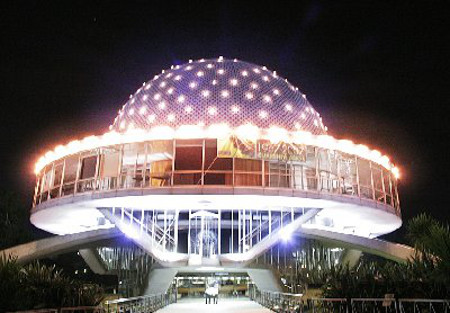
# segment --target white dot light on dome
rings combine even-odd
[[[225,74],[225,70],[224,69],[220,69],[216,72],[220,75],[221,75]]]
[[[209,107],[208,110],[208,114],[211,115],[215,115],[217,112],[217,108],[215,107]]]
[[[185,100],[185,96],[183,95],[179,95],[181,96],[178,96],[177,100],[179,103],[183,103]]]
[[[172,113],[170,113],[169,115],[168,113],[167,120],[171,122],[175,120],[175,115]]]
[[[234,104],[231,108],[231,111],[234,113],[238,113],[240,110],[239,106],[235,105]]]
[[[271,98],[269,95],[264,95],[263,97],[263,101],[268,103],[271,102],[272,99]]]
[[[227,90],[223,90],[221,91],[221,95],[224,99],[225,98],[229,97],[229,91]]]
[[[230,85],[235,86],[239,85],[238,84],[238,80],[234,78],[230,80]]]
[[[210,91],[208,90],[202,90],[201,95],[202,93],[202,96],[206,98],[207,97],[210,95]]]

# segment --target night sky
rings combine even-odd
[[[448,9],[438,2],[356,1],[305,2],[261,1],[250,4],[244,1],[215,4],[211,1],[134,1],[54,1],[2,1],[0,5],[0,188],[15,191],[26,205],[30,207],[35,180],[33,172],[34,164],[41,154],[61,143],[105,132],[128,96],[163,69],[195,59],[217,57],[235,58],[266,66],[299,87],[323,118],[331,135],[364,144],[388,154],[401,169],[400,192],[404,220],[424,211],[446,222],[450,222],[450,144],[450,120],[449,116],[450,80]],[[403,241],[401,231],[387,237],[394,240]]]

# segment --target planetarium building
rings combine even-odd
[[[31,217],[33,225],[60,236],[109,228],[127,236],[143,254],[162,269],[169,269],[174,273],[201,271],[224,272],[249,271],[255,263],[280,267],[283,244],[300,234],[328,239],[352,237],[371,239],[393,231],[402,225],[397,185],[398,170],[389,159],[378,151],[345,139],[337,139],[329,135],[320,115],[298,89],[275,72],[264,67],[241,61],[221,57],[217,59],[204,59],[174,66],[161,72],[131,95],[105,134],[74,141],[46,153],[36,164],[37,181]],[[111,262],[112,248],[100,248],[96,250],[106,263]],[[300,258],[291,248],[284,256]],[[257,274],[248,272],[251,278],[257,282]]]

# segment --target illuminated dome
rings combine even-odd
[[[317,135],[326,134],[326,128],[323,124],[320,115],[307,100],[305,95],[286,80],[264,67],[241,61],[224,59],[221,57],[217,59],[200,60],[181,65],[173,66],[143,85],[127,102],[120,111],[110,129],[119,132],[124,132],[130,129],[149,129],[155,126],[165,125],[173,127],[202,124],[208,126],[213,124],[224,123],[234,127],[250,123],[262,128],[268,128],[272,126],[278,126],[290,131],[299,130],[307,131]]]
[[[38,228],[59,235],[69,235],[57,243],[62,248],[61,242],[98,242],[100,236],[127,236],[132,242],[162,267],[170,267],[170,273],[217,272],[236,272],[258,270],[266,267],[295,269],[299,263],[298,236],[354,245],[359,250],[367,245],[369,251],[383,249],[383,255],[391,253],[404,259],[404,250],[371,239],[398,229],[402,224],[397,182],[399,171],[386,155],[365,145],[327,135],[320,116],[297,88],[264,67],[241,61],[218,58],[173,66],[139,88],[122,108],[108,132],[75,140],[47,152],[35,163],[36,183],[30,220]],[[98,264],[123,264],[114,257],[124,254],[108,246],[102,250],[86,249],[89,260],[98,260]],[[137,275],[159,280],[160,274]],[[160,286],[165,284],[148,281],[147,286]],[[168,276],[167,287],[175,278]],[[287,245],[291,236],[297,236]]]

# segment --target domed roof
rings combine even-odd
[[[130,128],[149,129],[155,126],[167,125],[173,127],[202,124],[206,126],[213,124],[225,123],[232,127],[236,127],[250,123],[261,128],[268,128],[272,126],[282,127],[290,131],[299,130],[308,131],[314,134],[326,134],[326,129],[319,114],[307,100],[305,95],[286,80],[266,68],[242,61],[225,59],[221,57],[217,59],[200,60],[181,65],[174,66],[158,75],[138,89],[130,98],[120,111],[110,129],[119,132],[124,132]]]

